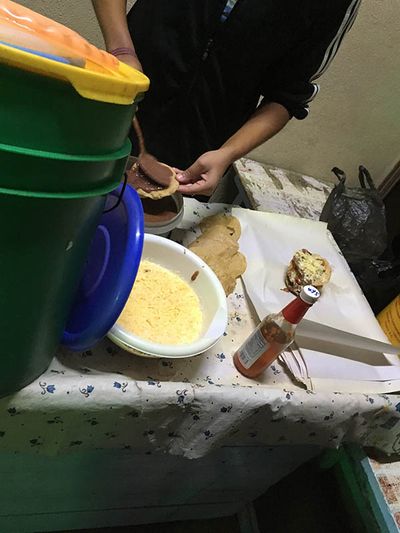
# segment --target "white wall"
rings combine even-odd
[[[295,120],[275,139],[256,150],[252,156],[259,160],[320,177],[330,177],[330,168],[336,165],[355,175],[358,164],[364,163],[379,182],[400,158],[400,0],[363,0],[359,17],[329,71],[321,80],[321,94],[313,104],[309,118],[301,122]],[[20,0],[21,3],[72,27],[98,46],[102,41],[89,0]]]
[[[309,117],[303,121],[292,121],[288,128],[273,140],[261,147],[252,154],[257,159],[321,177],[330,176],[330,170],[335,164],[354,176],[357,166],[361,163],[368,167],[377,181],[382,180],[400,158],[400,0],[364,0],[356,23],[344,42],[334,62],[326,74],[321,79],[321,93],[312,105]]]

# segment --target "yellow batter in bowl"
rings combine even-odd
[[[199,298],[193,289],[175,273],[145,259],[140,266],[136,280],[128,301],[118,321],[119,326],[141,338],[155,343],[173,345],[179,345],[192,343],[198,339],[202,330],[203,318]]]

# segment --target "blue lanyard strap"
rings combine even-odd
[[[227,0],[225,7],[221,16],[221,22],[225,22],[227,20],[236,4],[238,0]]]
[[[221,23],[225,23],[229,17],[232,11],[239,0],[227,0],[225,7],[221,16]],[[202,60],[204,61],[208,58],[211,48],[213,45],[214,41],[214,37],[211,37],[208,41],[205,49],[202,56]]]

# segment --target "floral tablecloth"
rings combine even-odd
[[[280,363],[271,366],[258,381],[252,381],[238,374],[232,362],[232,355],[256,324],[255,314],[239,280],[235,293],[229,297],[229,324],[225,335],[215,347],[201,356],[184,360],[156,360],[144,359],[128,354],[106,339],[91,350],[81,353],[71,353],[61,348],[47,371],[36,381],[16,394],[0,400],[0,451],[29,452],[40,454],[59,454],[77,450],[94,450],[110,448],[139,449],[149,453],[162,451],[191,458],[198,458],[223,445],[252,445],[309,444],[327,446],[337,446],[344,441],[375,447],[389,454],[400,451],[400,395],[354,395],[337,393],[327,394],[308,392],[293,384]],[[186,202],[185,231],[176,238],[186,240],[196,233],[195,224],[203,217],[219,210],[228,210],[227,206],[203,205],[191,200]]]

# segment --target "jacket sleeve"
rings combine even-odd
[[[291,116],[300,119],[306,118],[309,112],[309,104],[319,92],[319,85],[315,82],[328,68],[335,56],[346,34],[352,26],[357,15],[361,0],[350,0],[341,8],[328,8],[321,19],[314,22],[312,31],[284,58],[279,66],[265,74],[262,90],[264,101],[280,103],[288,110]],[[333,0],[331,5],[335,4],[337,0]]]

